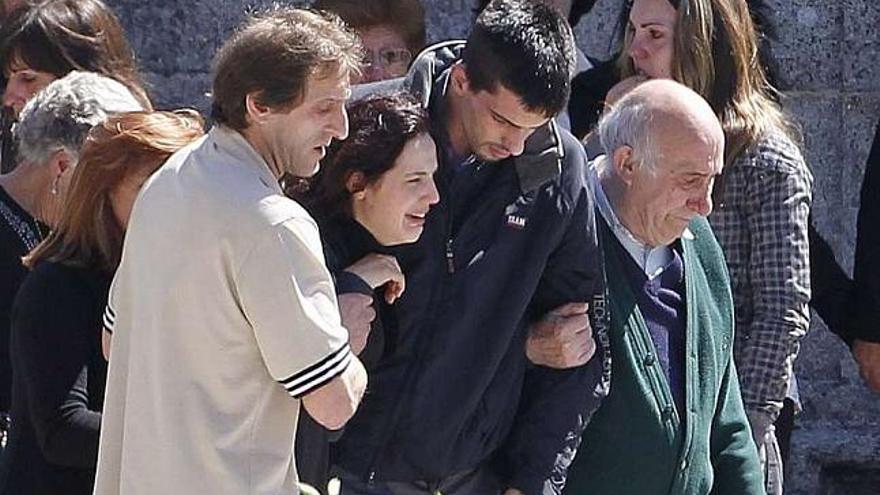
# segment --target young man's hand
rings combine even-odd
[[[588,303],[569,303],[552,310],[543,318],[530,327],[526,345],[526,356],[533,364],[559,369],[573,368],[587,363],[594,353],[596,348],[587,313]]]

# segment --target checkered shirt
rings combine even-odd
[[[792,376],[792,367],[799,349],[799,343],[809,329],[810,271],[809,266],[808,221],[811,206],[813,177],[798,147],[780,130],[769,132],[736,159],[716,182],[714,194],[715,208],[709,219],[727,259],[735,307],[736,335],[734,352],[745,406],[749,413],[764,415],[771,423],[778,416]]]

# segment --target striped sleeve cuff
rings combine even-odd
[[[116,318],[116,314],[114,310],[108,304],[105,309],[103,316],[103,330],[111,334],[113,333]]]
[[[285,379],[280,381],[291,396],[298,399],[319,388],[333,379],[344,371],[347,367],[351,360],[352,355],[349,344],[346,344],[317,363]]]

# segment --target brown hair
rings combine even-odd
[[[258,102],[271,108],[286,111],[298,105],[305,94],[308,78],[313,75],[321,77],[341,68],[357,72],[362,56],[361,45],[357,35],[348,30],[338,17],[285,7],[276,7],[248,20],[220,49],[215,59],[214,70],[212,116],[218,122],[240,131],[247,127],[245,99],[250,94],[254,94]]]
[[[780,129],[796,142],[800,142],[800,134],[796,126],[784,113],[774,97],[777,93],[768,80],[759,56],[758,35],[746,0],[668,0],[677,12],[672,73],[674,79],[696,91],[709,102],[722,124],[726,136],[725,164],[731,164],[740,153],[755,143],[764,133],[773,128]],[[632,31],[628,27],[619,61],[622,78],[634,75],[635,71],[629,51],[632,41]]]
[[[0,34],[0,62],[4,71],[8,71],[15,63],[22,63],[32,69],[50,73],[60,78],[74,70],[94,72],[117,80],[126,85],[142,105],[149,110],[152,106],[138,74],[134,56],[119,20],[110,8],[99,0],[48,0],[37,3],[20,6],[5,19]]]
[[[348,108],[350,127],[349,137],[341,141],[336,140],[328,149],[320,170],[309,182],[310,188],[307,194],[301,195],[294,192],[294,196],[308,206],[311,213],[320,218],[331,218],[342,215],[351,217],[352,192],[348,190],[347,183],[352,174],[359,172],[363,174],[367,184],[375,183],[385,173],[394,167],[397,159],[408,142],[418,136],[430,132],[430,124],[427,112],[412,95],[404,91],[387,95],[377,95],[353,102]]]
[[[414,58],[426,45],[426,32],[424,8],[419,0],[316,0],[312,8],[333,13],[337,15],[350,27],[356,30],[368,29],[373,27],[384,26],[400,34]]]
[[[62,215],[56,229],[23,260],[25,265],[32,269],[41,259],[69,265],[115,271],[121,255],[124,232],[113,212],[110,197],[113,190],[127,177],[135,173],[152,173],[172,154],[203,135],[203,119],[194,111],[187,110],[175,112],[133,112],[117,114],[92,129],[83,147],[65,199]]]

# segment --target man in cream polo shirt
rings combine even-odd
[[[145,185],[132,213],[122,260],[111,289],[105,321],[110,357],[95,494],[102,495],[165,494],[268,495],[297,493],[293,445],[300,402],[314,419],[330,429],[338,429],[352,416],[366,385],[366,372],[348,347],[348,332],[342,327],[331,278],[325,266],[317,227],[306,211],[283,195],[277,180],[284,174],[312,176],[330,141],[347,137],[347,118],[343,107],[349,95],[349,72],[359,61],[360,47],[356,37],[337,22],[306,11],[277,8],[247,21],[219,51],[215,63],[213,115],[217,124],[204,139],[174,155]]]

